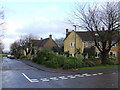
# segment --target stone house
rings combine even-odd
[[[93,38],[90,34],[89,32],[85,31],[77,31],[76,34],[76,49],[79,49],[82,54],[85,50],[86,50],[92,47],[93,46],[95,46]],[[75,31],[73,30],[69,32],[67,28],[66,30],[66,36],[64,40],[64,52],[69,52],[70,55],[73,56],[75,55]],[[119,59],[120,59],[120,43],[116,44],[116,45],[112,47],[111,51],[109,53],[110,55],[115,56]],[[100,53],[98,49],[96,48],[95,52],[96,50],[96,58],[99,57]]]
[[[32,48],[36,49],[35,50],[36,53],[39,49],[40,50],[46,49],[51,50],[55,52],[60,52],[60,49],[57,44],[52,38],[52,35],[49,35],[49,38],[44,38],[46,39],[41,38],[41,40],[32,40]]]

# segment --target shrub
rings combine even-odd
[[[58,55],[57,58],[57,62],[58,60],[59,67],[63,67],[64,63],[64,62],[66,58],[63,56]]]
[[[56,58],[52,58],[51,60],[47,61],[46,60],[45,66],[47,67],[54,68],[58,68],[59,66],[58,62]]]
[[[83,60],[84,58],[85,57],[81,54],[78,54],[76,55],[78,60]]]
[[[35,62],[39,61],[38,60],[38,58],[37,57],[33,57],[32,61]]]
[[[85,64],[85,66],[90,67],[95,66],[95,63],[94,62],[89,60],[90,61],[86,61]]]
[[[64,64],[63,69],[70,69],[79,68],[83,66],[84,64],[82,61],[77,59],[73,57],[70,57],[66,60],[65,60]]]
[[[48,50],[41,50],[43,51],[39,51],[37,54],[37,63],[41,64],[45,64],[47,62],[45,61],[51,60],[54,56],[55,58],[55,55],[52,51]]]
[[[101,65],[101,60],[98,58],[87,58],[89,59],[85,59],[82,61],[86,64],[84,65],[89,67],[90,65],[90,67],[93,66]]]
[[[74,60],[70,59],[66,59],[68,60],[65,60],[64,64],[63,69],[71,69],[75,68],[75,66],[74,62],[75,64]]]
[[[116,57],[114,56],[109,56],[108,60],[108,64],[111,65],[118,64],[118,61]]]

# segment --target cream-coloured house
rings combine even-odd
[[[80,49],[80,52],[83,53],[85,49],[87,49],[93,46],[95,46],[93,38],[90,34],[89,32],[85,31],[77,31],[76,34],[76,40],[75,37],[75,31],[73,30],[69,32],[67,28],[66,30],[66,38],[64,40],[64,52],[69,52],[70,55],[73,56],[75,55],[75,39],[76,41],[76,49]],[[110,55],[115,56],[119,59],[120,59],[120,43],[116,44],[116,45],[112,47],[111,51],[110,52],[109,51]],[[97,47],[96,50],[96,57],[99,57],[100,52],[97,50]]]

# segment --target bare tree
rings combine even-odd
[[[36,39],[37,37],[33,35],[29,34],[30,35],[25,35],[20,37],[20,39],[16,41],[12,44],[11,45],[11,50],[14,55],[20,52],[23,52],[24,50],[24,54],[27,55],[31,53],[32,47],[32,40]]]
[[[97,5],[91,7],[90,5],[89,7],[85,6],[83,7],[79,6],[79,4],[75,7],[74,16],[75,16],[74,21],[78,23],[82,28],[89,31],[93,37],[95,44],[95,45],[97,48],[101,53],[102,64],[107,64],[107,58],[108,54],[112,47],[120,41],[120,11],[119,7],[118,2],[109,2],[105,3],[105,4],[98,7]]]
[[[0,9],[0,53],[3,49],[3,45],[2,40],[4,34],[3,33],[3,26],[5,22],[4,19],[4,10],[2,6]]]
[[[58,38],[60,39],[55,39],[55,42],[59,45],[57,46],[61,47],[63,46],[63,42],[64,38]]]

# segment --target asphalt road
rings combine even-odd
[[[9,59],[5,57],[3,57],[2,66],[2,88],[118,88],[118,73],[117,71],[113,71],[110,73],[105,73],[99,72],[91,74],[84,73],[82,74],[62,74],[47,72],[42,71],[38,70],[35,68],[29,66],[19,60],[20,61],[13,59]]]

